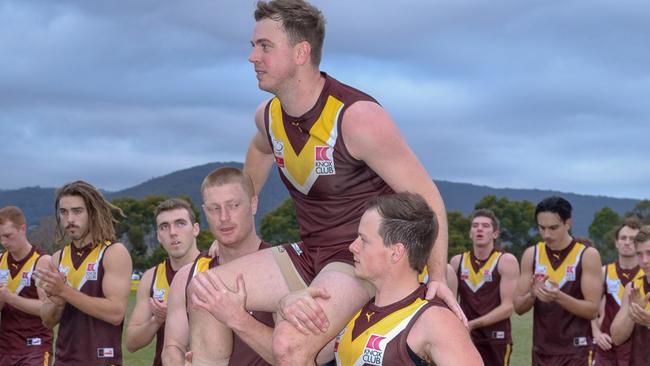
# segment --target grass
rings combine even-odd
[[[512,324],[513,352],[512,352],[510,365],[514,366],[531,365],[532,319],[532,310],[526,314],[522,316],[514,314],[511,319]],[[155,341],[152,341],[150,345],[134,353],[129,353],[123,343],[123,357],[125,366],[150,366],[153,360],[155,348]],[[128,319],[135,304],[135,293],[130,294],[127,315],[125,322],[125,330],[128,323]],[[123,341],[126,339],[123,336]]]

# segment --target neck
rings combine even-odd
[[[219,244],[219,264],[227,263],[242,256],[253,253],[258,251],[261,240],[258,236],[255,231],[252,231],[245,239],[238,243],[231,245],[226,246]]]
[[[28,255],[32,248],[32,246],[29,242],[25,241],[20,247],[14,251],[10,252],[11,255],[14,261],[19,261],[23,259]]]
[[[376,288],[376,293],[374,303],[378,306],[386,306],[397,302],[405,298],[420,286],[418,279],[417,274],[409,268],[409,270],[405,270],[400,273],[387,273],[382,279],[378,279],[375,281],[370,281]]]
[[[618,261],[620,268],[628,270],[633,268],[637,266],[638,264],[638,260],[636,256],[620,256],[619,254]]]
[[[307,71],[296,76],[283,91],[276,93],[282,104],[284,111],[291,116],[296,117],[301,116],[310,110],[316,103],[321,93],[325,83],[325,78],[321,77],[320,72],[316,68],[315,71]]]
[[[566,248],[570,245],[573,240],[573,239],[570,235],[566,235],[560,242],[553,246],[547,244],[551,249],[557,251],[562,250]]]
[[[474,255],[477,259],[481,260],[485,260],[487,259],[494,248],[494,244],[492,243],[486,246],[480,246],[474,245],[473,249]]]
[[[174,271],[178,271],[183,266],[194,261],[200,253],[195,244],[183,257],[177,258],[169,257],[171,266]]]
[[[87,243],[88,238],[92,238],[91,234],[89,233],[77,240],[72,240],[72,245],[78,249],[79,249],[83,248],[93,243]]]

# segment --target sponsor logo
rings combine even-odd
[[[586,346],[588,345],[587,338],[588,337],[575,337],[573,340],[573,342],[574,346],[579,347]]]
[[[462,269],[461,272],[460,279],[463,281],[468,279],[469,277],[469,270],[467,269]]]
[[[492,338],[495,339],[505,339],[505,331],[493,331],[492,334]]]
[[[612,280],[608,279],[607,282],[607,293],[612,294],[618,294],[619,289],[621,285],[621,284],[620,280],[616,279]]]
[[[566,273],[565,277],[567,281],[574,281],[576,280],[575,267],[576,266],[570,265],[566,267]]]
[[[365,315],[367,319],[367,320],[369,323],[372,317],[375,313],[376,312],[366,312]]]
[[[303,252],[298,243],[291,243],[291,246],[295,253],[300,256]]]
[[[165,289],[155,289],[153,297],[157,300],[162,302],[163,300],[164,302],[165,291],[166,293]]]
[[[9,270],[0,270],[0,284],[5,284],[9,282],[10,272]]]
[[[333,175],[336,173],[334,164],[333,155],[334,149],[329,146],[315,146],[315,171],[317,175]]]
[[[59,272],[63,274],[66,284],[70,285],[70,286],[72,285],[70,281],[68,279],[68,275],[70,268],[66,266],[62,266],[59,268]]]
[[[37,337],[29,337],[26,339],[27,345],[28,346],[40,346],[42,343],[42,339]]]
[[[86,269],[86,279],[90,281],[94,281],[97,280],[97,263],[93,262],[92,263],[88,263]]]
[[[31,272],[22,272],[20,284],[23,286],[30,286],[31,282]]]
[[[369,337],[363,352],[362,360],[363,360],[365,364],[376,365],[382,365],[383,354],[384,350],[381,343],[383,341],[387,338],[386,337],[374,334],[371,334]],[[385,347],[385,343],[383,346]]]
[[[97,348],[97,357],[100,358],[113,358],[114,356],[114,349],[112,348]]]
[[[547,268],[545,265],[537,264],[535,268],[534,276],[536,280],[541,281],[547,274]]]
[[[280,169],[285,167],[284,160],[284,144],[281,140],[272,139],[273,151],[276,163]]]
[[[492,282],[492,271],[489,269],[485,269],[483,273],[483,277],[484,281],[488,282]]]

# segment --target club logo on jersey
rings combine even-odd
[[[565,277],[567,281],[576,281],[575,266],[572,265],[568,265],[566,268],[566,272]]]
[[[30,286],[31,280],[31,272],[22,272],[20,284],[22,286]]]
[[[277,164],[279,168],[283,168],[285,167],[284,160],[284,144],[281,140],[272,139],[274,157],[275,157],[276,164]]]
[[[607,293],[612,294],[618,294],[621,283],[619,279],[607,279]]]
[[[535,268],[534,276],[536,280],[542,280],[547,274],[547,269],[546,265],[537,264]]]
[[[162,302],[163,300],[164,302],[165,291],[166,293],[165,289],[156,289],[153,296],[154,298],[155,299]]]
[[[97,348],[97,357],[100,358],[113,358],[114,356],[114,349],[112,348]]]
[[[63,266],[59,267],[59,272],[63,274],[64,278],[65,283],[71,286],[71,282],[68,279],[68,275],[70,268],[66,266]]]
[[[492,271],[489,269],[485,269],[483,273],[483,278],[485,282],[491,282],[492,280]]]
[[[9,270],[0,270],[0,284],[5,284],[9,282],[10,272]]]
[[[465,281],[465,280],[469,279],[469,269],[462,269],[461,272],[460,279],[461,281]]]
[[[374,334],[371,334],[369,337],[363,352],[362,360],[367,364],[374,365],[382,365],[383,354],[385,345],[386,344],[382,345],[381,342],[386,339],[386,337]]]
[[[86,279],[90,281],[93,281],[97,280],[97,263],[93,262],[92,263],[88,263],[86,269]]]
[[[334,149],[329,146],[314,146],[315,152],[315,171],[317,175],[333,175],[336,173],[334,164],[333,155]]]
[[[28,346],[38,346],[42,345],[42,339],[37,337],[29,337],[26,339],[27,345]]]

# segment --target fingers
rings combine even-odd
[[[312,298],[301,298],[285,310],[285,318],[300,331],[305,334],[310,334],[319,335],[327,331],[329,326],[329,322],[322,307]]]

